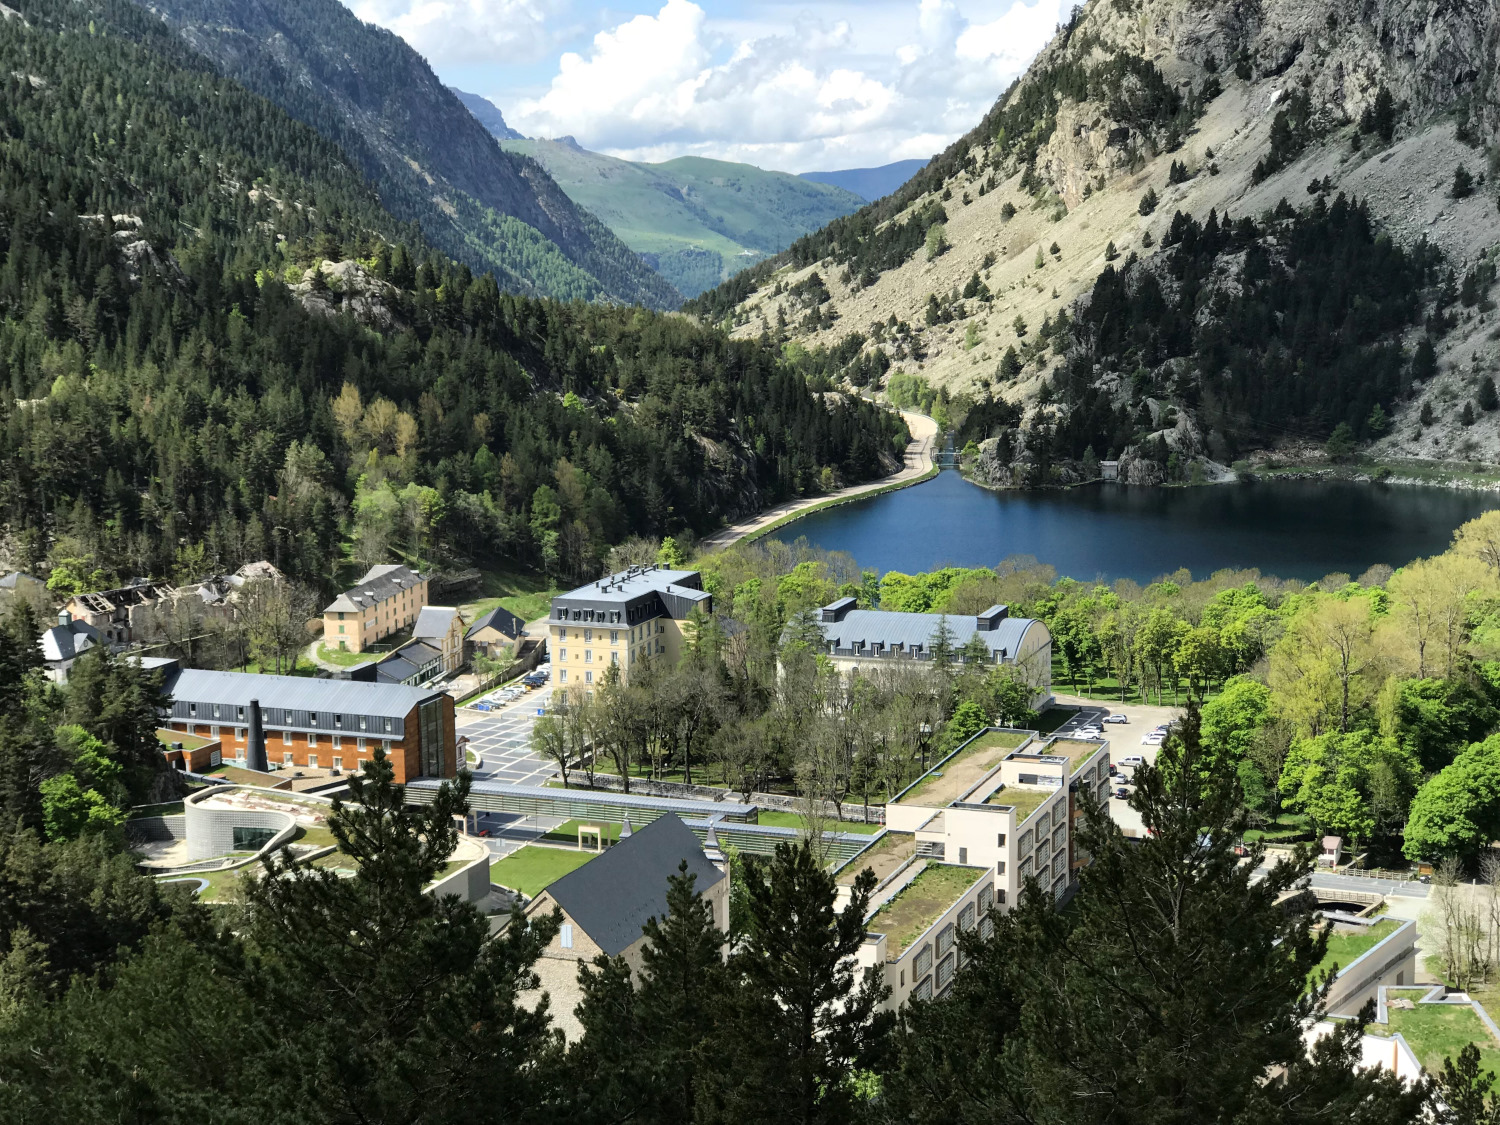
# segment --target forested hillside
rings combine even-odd
[[[1380,0],[1311,8],[1294,0],[1266,0],[1252,11],[1230,4],[1181,5],[1172,0],[1094,0],[1078,8],[983,120],[895,193],[798,241],[786,252],[684,306],[745,336],[768,335],[830,358],[829,376],[856,386],[923,379],[936,402],[945,391],[975,442],[996,438],[984,477],[996,485],[1066,482],[1088,474],[1087,451],[1135,463],[1134,480],[1227,476],[1234,460],[1343,460],[1364,449],[1381,459],[1500,460],[1497,318],[1489,293],[1500,257],[1500,214],[1484,146],[1500,113],[1491,46],[1500,23],[1490,4],[1433,10]],[[1212,253],[1180,250],[1183,224],[1230,237]],[[1351,221],[1334,217],[1341,194]]]
[[[562,304],[501,293],[494,279],[454,264],[395,222],[337,148],[269,103],[211,72],[160,23],[123,0],[25,0],[21,19],[0,20],[0,230],[5,232],[0,278],[0,436],[0,515],[12,564],[68,574],[67,584],[102,586],[116,576],[194,574],[268,557],[294,576],[327,586],[346,559],[381,561],[394,550],[423,563],[508,557],[567,578],[592,576],[608,546],[630,535],[712,528],[720,519],[800,492],[880,473],[906,436],[899,419],[844,396],[819,396],[771,350],[645,310]]]
[[[537,163],[505,152],[415,51],[395,34],[359,21],[339,0],[153,0],[147,5],[228,76],[268,98],[339,145],[377,186],[388,209],[403,220],[420,223],[435,247],[479,272],[493,271],[505,289],[565,299],[609,299],[659,308],[675,307],[681,298],[598,220],[572,202]]]
[[[574,202],[595,215],[685,296],[694,296],[861,205],[859,197],[842,188],[744,164],[688,156],[659,163],[632,162],[585,150],[570,138],[559,140],[507,139],[505,149],[537,159]]]

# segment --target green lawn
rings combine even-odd
[[[792,828],[802,830],[806,827],[805,817],[800,813],[762,809],[758,817],[758,824],[768,826]],[[833,821],[824,821],[824,831],[835,831],[871,835],[880,831],[884,825],[878,824],[843,820]]]
[[[1133,682],[1122,699],[1118,677],[1096,675],[1091,682],[1081,670],[1076,687],[1061,656],[1053,655],[1052,690],[1109,703],[1137,703],[1168,706],[1185,704],[1187,699],[1188,682],[1184,677],[1177,682],[1175,691],[1170,677],[1161,684],[1160,700],[1155,689],[1143,693],[1142,685],[1137,681]],[[1218,694],[1218,685],[1209,689],[1208,699]]]
[[[1463,1046],[1472,1042],[1480,1047],[1480,1068],[1500,1077],[1500,1046],[1476,1013],[1467,1005],[1418,1004],[1412,1009],[1392,1009],[1388,1011],[1389,1025],[1371,1024],[1367,1031],[1377,1035],[1402,1034],[1429,1074],[1441,1074],[1444,1058],[1456,1058]],[[1413,989],[1404,994],[1414,1000],[1427,991]]]
[[[576,846],[578,842],[578,828],[586,824],[600,829],[607,842],[618,841],[622,825],[619,823],[594,820],[572,819],[545,834],[542,838],[546,841]]]
[[[580,867],[594,857],[594,852],[535,846],[527,846],[491,865],[490,874],[491,882],[522,892],[529,897],[534,896],[557,879]]]
[[[1276,819],[1264,828],[1247,830],[1244,836],[1245,842],[1289,843],[1310,840],[1312,836],[1311,821],[1304,815],[1283,810]]]
[[[478,617],[497,606],[502,606],[527,622],[546,616],[550,609],[551,598],[562,591],[543,576],[534,572],[501,570],[483,570],[478,598],[461,606],[461,612],[465,620],[471,623]]]
[[[1341,970],[1348,967],[1353,961],[1396,930],[1403,923],[1397,919],[1385,919],[1359,932],[1331,934],[1325,955],[1308,979],[1315,979],[1336,964]]]
[[[356,667],[379,659],[386,654],[369,651],[355,652],[329,647],[323,643],[319,643],[317,651],[319,659],[340,667],[349,668]]]
[[[944,865],[929,865],[925,870],[880,909],[869,924],[869,931],[887,935],[887,957],[898,956],[961,896],[982,874],[973,868]]]

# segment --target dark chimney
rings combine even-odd
[[[261,708],[258,699],[251,699],[250,704],[249,725],[245,765],[247,769],[268,773],[268,763]]]

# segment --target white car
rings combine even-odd
[[[1142,737],[1141,742],[1141,746],[1156,747],[1160,747],[1163,743],[1165,739],[1165,735],[1161,733],[1153,732]]]
[[[1075,733],[1075,737],[1085,739],[1096,739],[1101,737],[1102,733],[1099,727],[1090,726],[1078,729]]]
[[[1104,717],[1103,722],[1113,724],[1127,724],[1129,720],[1124,714],[1111,714]]]
[[[1132,755],[1121,759],[1116,765],[1121,767],[1134,769],[1144,764],[1144,758],[1140,755]]]

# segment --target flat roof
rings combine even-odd
[[[1068,758],[1071,764],[1070,774],[1075,772],[1091,757],[1105,747],[1104,740],[1088,740],[1059,738],[1049,742],[1038,752],[1042,754]]]
[[[836,872],[837,885],[851,886],[860,873],[867,868],[873,870],[878,883],[890,875],[915,853],[917,840],[914,834],[886,831],[877,842],[854,857]]]
[[[1013,806],[1016,811],[1016,822],[1018,826],[1032,815],[1045,802],[1061,790],[1055,788],[1041,789],[1013,786],[1005,786],[998,790],[987,799],[986,804],[1001,806]]]
[[[930,863],[915,879],[879,908],[867,923],[867,931],[884,934],[887,939],[887,960],[896,960],[980,878],[989,875],[988,869],[954,865]]]
[[[201,748],[219,740],[200,736],[167,728],[158,728],[155,735],[169,750],[173,743],[180,743],[185,750],[192,750]]]
[[[954,754],[937,765],[910,787],[897,796],[896,803],[945,808],[973,788],[1007,756],[1031,737],[1031,732],[1004,729],[984,730]]]

